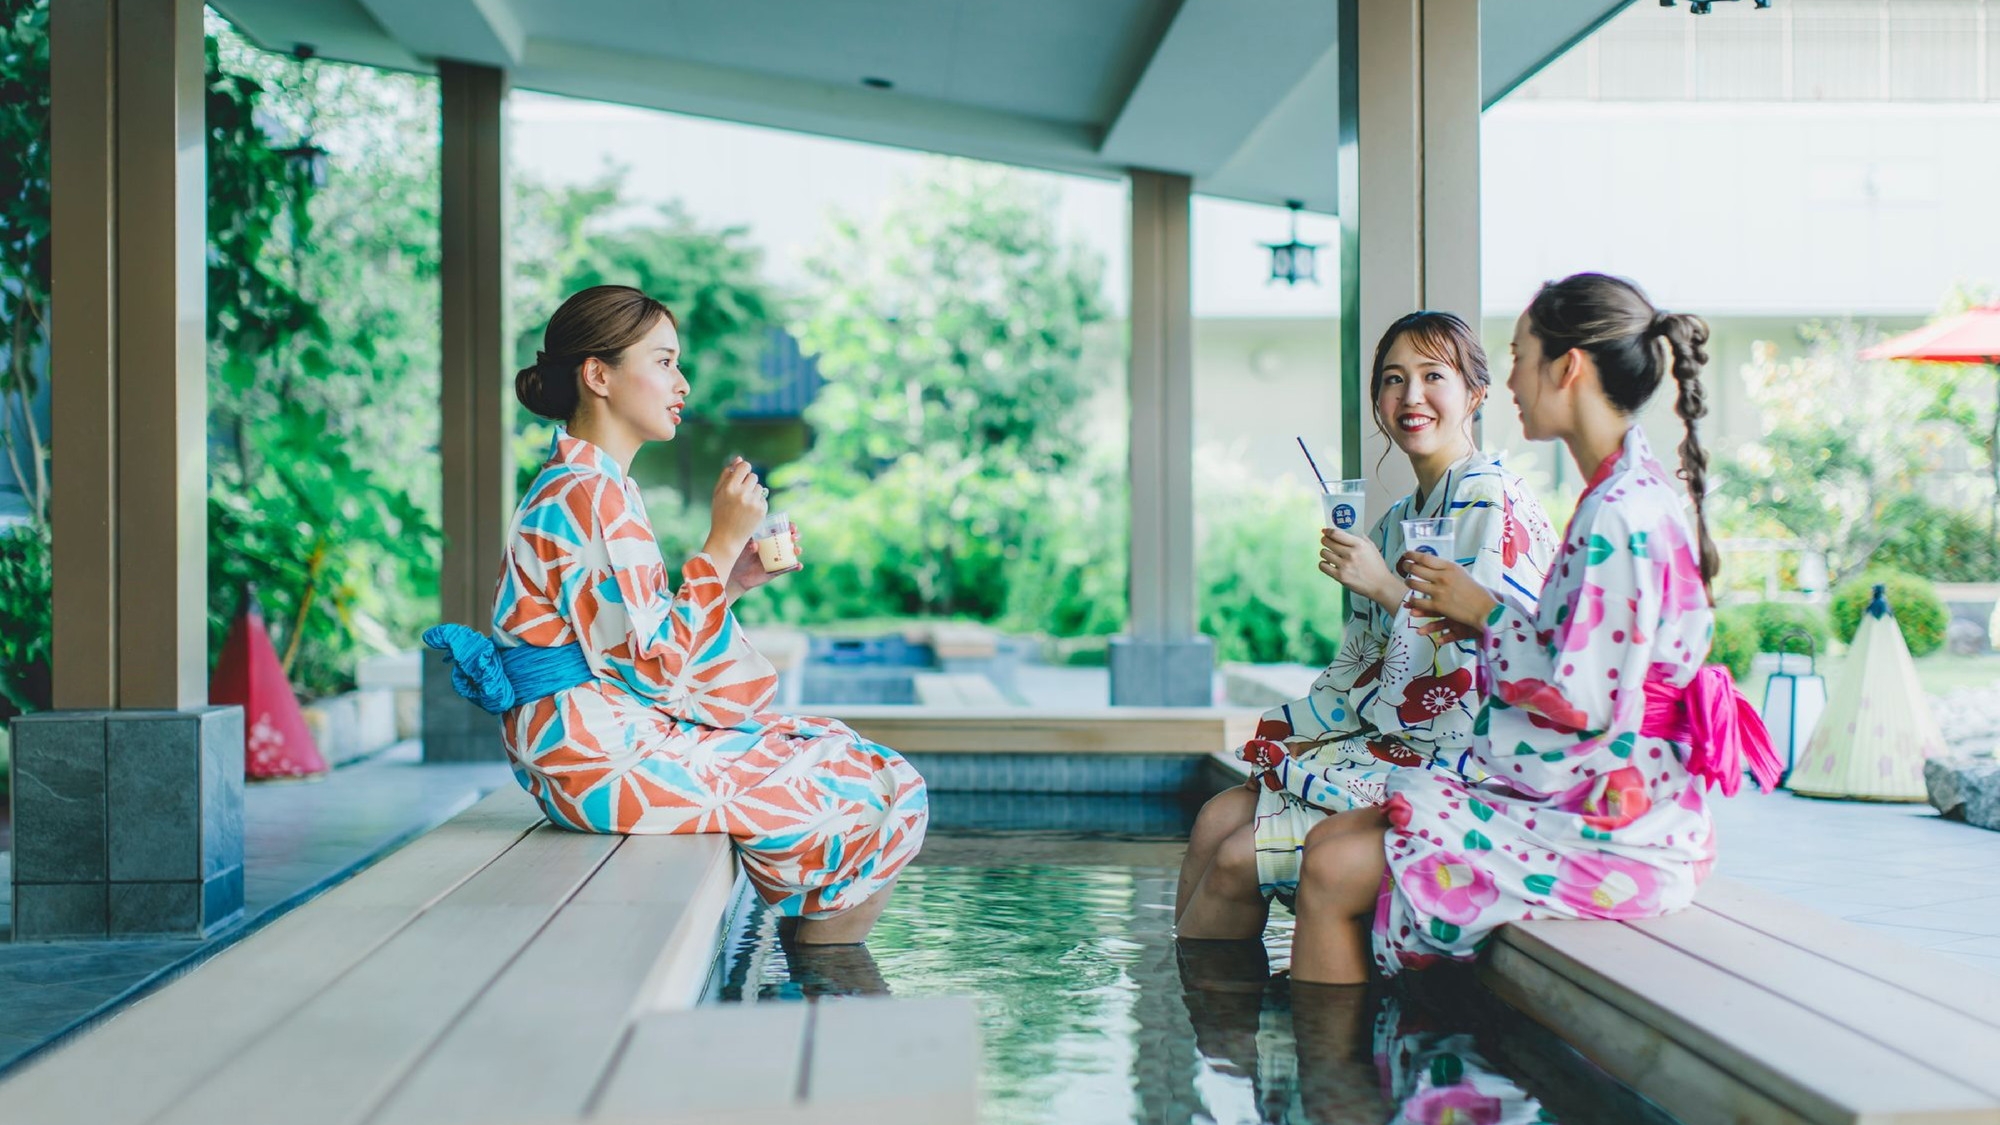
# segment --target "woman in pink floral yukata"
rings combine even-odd
[[[1709,591],[1717,559],[1701,513],[1707,459],[1694,429],[1705,408],[1700,375],[1709,330],[1696,316],[1659,312],[1632,282],[1583,273],[1543,287],[1516,325],[1509,387],[1530,440],[1562,439],[1587,481],[1535,613],[1502,602],[1451,561],[1406,554],[1415,611],[1438,619],[1424,627],[1437,635],[1477,638],[1488,701],[1475,726],[1473,753],[1482,783],[1444,771],[1394,771],[1384,807],[1344,813],[1314,828],[1303,856],[1291,974],[1297,981],[1336,984],[1364,981],[1371,959],[1384,972],[1474,957],[1498,924],[1537,917],[1635,919],[1685,908],[1714,861],[1715,845],[1703,782],[1735,792],[1746,757],[1765,789],[1776,781],[1776,766],[1761,724],[1720,666],[1704,666],[1713,627]],[[1685,489],[1655,460],[1633,416],[1671,374],[1677,388],[1676,409],[1688,428],[1680,450]]]

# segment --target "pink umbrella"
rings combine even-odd
[[[1970,310],[1895,337],[1862,351],[1859,357],[1866,360],[1886,359],[1936,363],[1993,365],[2000,377],[2000,303]],[[1989,438],[1989,456],[1995,487],[1991,518],[1995,534],[2000,536],[2000,408],[1996,408],[1993,430]]]

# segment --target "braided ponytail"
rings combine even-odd
[[[1702,579],[1713,603],[1712,583],[1719,571],[1719,555],[1705,521],[1707,454],[1699,442],[1696,423],[1708,412],[1700,373],[1708,358],[1709,326],[1696,315],[1659,312],[1636,283],[1598,273],[1581,273],[1542,286],[1525,314],[1545,357],[1581,348],[1595,359],[1603,391],[1614,408],[1629,416],[1637,413],[1671,374],[1677,386],[1675,408],[1687,431],[1679,449],[1682,465],[1680,477],[1687,482],[1693,502]]]
[[[1679,447],[1682,468],[1679,476],[1687,482],[1694,508],[1703,586],[1710,587],[1719,570],[1719,554],[1705,520],[1706,475],[1709,458],[1698,437],[1697,422],[1707,414],[1704,387],[1700,379],[1701,370],[1708,360],[1706,346],[1710,336],[1709,326],[1700,317],[1679,313],[1662,313],[1656,318],[1655,329],[1666,348],[1666,360],[1678,389],[1675,408],[1687,431]]]

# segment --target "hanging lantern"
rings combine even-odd
[[[1816,672],[1816,643],[1808,630],[1794,627],[1780,637],[1777,669],[1767,678],[1764,702],[1761,711],[1774,748],[1784,757],[1784,777],[1790,777],[1798,753],[1808,744],[1827,702],[1826,680]],[[1797,666],[1790,663],[1795,638],[1803,641],[1806,671],[1802,674],[1792,670]]]
[[[1289,285],[1295,285],[1303,279],[1318,284],[1317,269],[1317,251],[1321,245],[1302,242],[1298,237],[1298,216],[1304,204],[1293,199],[1286,204],[1291,213],[1290,240],[1282,244],[1264,244],[1271,253],[1270,281],[1283,281]]]

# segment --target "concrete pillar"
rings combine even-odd
[[[512,384],[504,319],[505,73],[490,67],[440,60],[442,135],[441,218],[443,555],[440,576],[441,620],[484,629],[490,626],[492,602],[513,501],[511,452]],[[424,677],[423,757],[427,762],[497,760],[502,756],[498,721],[454,695],[441,661],[426,657]]]
[[[1190,211],[1192,184],[1190,177],[1134,169],[1131,174],[1130,305],[1130,518],[1128,635],[1113,640],[1110,651],[1112,705],[1203,706],[1212,702],[1213,644],[1198,632],[1193,503],[1193,409]]]
[[[1406,458],[1382,456],[1391,444],[1376,428],[1367,394],[1373,350],[1386,326],[1408,312],[1426,308],[1456,312],[1476,327],[1480,322],[1480,57],[1479,0],[1341,0],[1343,68],[1341,159],[1343,341],[1344,473],[1370,477],[1369,510],[1379,512],[1415,486]]]
[[[206,597],[205,128],[203,9],[199,0],[76,0],[52,6],[52,399],[55,710],[14,720],[14,940],[207,933],[237,917],[242,906],[242,710],[207,707]]]

